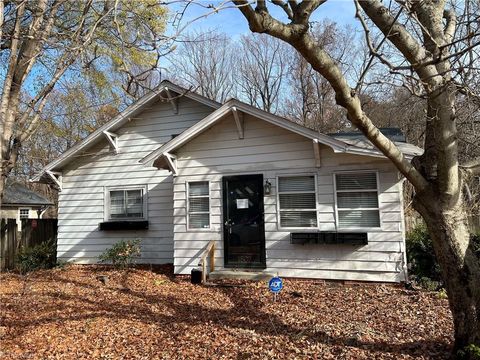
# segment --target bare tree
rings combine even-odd
[[[288,70],[286,74],[289,95],[280,105],[280,112],[286,117],[305,126],[327,133],[337,131],[345,127],[346,120],[344,112],[335,104],[335,94],[329,83],[298,53],[289,53],[288,63]],[[342,65],[342,71],[346,74],[353,73],[352,69],[356,64],[358,56],[356,50],[354,35],[355,33],[350,27],[340,28],[335,22],[325,21],[315,25],[312,34],[322,47],[328,49],[337,62]]]
[[[42,121],[42,113],[54,88],[60,79],[67,74],[73,77],[79,76],[76,65],[83,64],[80,68],[89,69],[102,58],[103,71],[122,72],[129,78],[136,77],[129,69],[131,64],[139,64],[145,68],[155,68],[161,54],[157,48],[163,39],[166,11],[156,0],[144,0],[136,2],[103,0],[99,1],[88,0],[84,2],[60,0],[14,1],[0,0],[0,55],[7,65],[5,71],[1,73],[0,83],[2,87],[0,106],[0,176],[0,205],[6,178],[15,166],[21,145],[36,131]]]
[[[183,42],[178,51],[170,56],[170,61],[173,65],[172,73],[176,80],[184,85],[188,88],[194,89],[202,95],[219,102],[223,102],[233,95],[233,74],[234,68],[232,47],[229,38],[224,34],[214,31],[210,31],[203,33],[195,32],[189,33],[177,41]]]
[[[236,63],[238,70],[236,78],[240,94],[251,104],[269,112],[276,113],[281,96],[282,85],[285,79],[287,67],[287,56],[285,44],[280,41],[273,41],[266,36],[262,35],[256,35],[249,37],[244,35],[241,40]]]
[[[381,133],[364,111],[356,88],[350,87],[338,64],[325,48],[315,40],[310,31],[310,16],[327,0],[314,0],[301,2],[276,0],[271,2],[283,10],[289,22],[284,22],[272,16],[265,1],[257,1],[254,9],[248,1],[238,0],[234,2],[247,20],[252,32],[268,34],[293,46],[330,84],[334,90],[337,103],[346,109],[348,119],[387,157],[415,188],[414,206],[424,219],[431,235],[436,256],[440,264],[454,320],[455,338],[454,351],[461,350],[470,344],[480,344],[480,261],[471,248],[467,223],[467,202],[464,195],[465,180],[480,173],[480,158],[463,165],[459,162],[456,110],[459,94],[472,92],[464,83],[458,83],[458,64],[463,63],[462,67],[475,70],[480,36],[478,14],[471,11],[473,2],[468,1],[461,15],[463,20],[458,21],[457,12],[462,9],[448,8],[445,0],[405,1],[387,7],[379,0],[356,2],[357,16],[365,30],[366,43],[372,57],[376,58],[392,72],[403,75],[425,99],[427,110],[426,119],[422,119],[425,127],[425,154],[412,164],[406,160],[395,144]],[[376,28],[382,35],[380,43],[388,42],[392,47],[392,52],[383,53],[378,42],[373,42],[371,34]]]

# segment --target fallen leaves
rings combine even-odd
[[[151,270],[144,268],[133,269],[127,273],[99,266],[70,266],[63,269],[40,271],[25,277],[15,274],[0,274],[0,359],[34,358],[55,359],[326,359],[446,359],[452,343],[452,323],[447,300],[439,298],[433,293],[407,291],[399,287],[380,285],[341,285],[337,283],[285,279],[283,290],[275,303],[265,284],[240,281],[229,281],[227,286],[204,287],[190,284],[188,277],[172,277],[170,267],[161,267]]]

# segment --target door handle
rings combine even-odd
[[[232,234],[232,225],[234,225],[234,222],[229,219],[225,221],[224,225],[229,228],[228,229],[229,234]]]

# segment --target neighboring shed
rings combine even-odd
[[[41,218],[47,208],[53,204],[53,203],[34,191],[29,189],[24,185],[18,182],[7,180],[1,207],[1,218],[16,218],[18,231],[21,231],[21,219],[37,218]]]

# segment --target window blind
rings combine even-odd
[[[377,190],[376,172],[367,172],[365,173],[352,173],[336,174],[336,186],[337,190]]]
[[[338,228],[344,228],[375,227],[380,227],[379,203],[378,201],[377,180],[376,172],[362,172],[360,173],[344,173],[335,175],[336,187],[336,196],[338,215]]]
[[[204,181],[205,182],[192,182],[188,183],[188,220],[189,228],[194,229],[210,228],[210,214],[209,183]]]
[[[315,176],[290,176],[288,177],[280,177],[278,180],[278,192],[280,215],[280,225],[283,227],[317,227],[316,195]]]
[[[279,177],[279,192],[302,192],[315,191],[315,180],[314,176],[296,176],[292,177]]]

